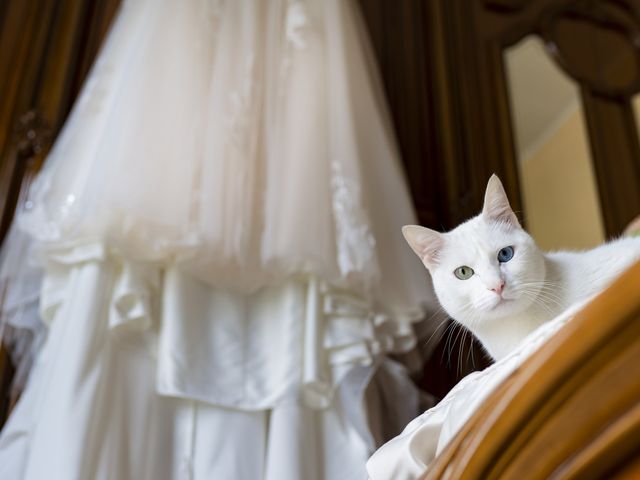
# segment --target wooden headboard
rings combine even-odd
[[[504,382],[485,402],[431,466],[423,479],[499,479],[640,478],[640,263],[638,263],[589,304]]]

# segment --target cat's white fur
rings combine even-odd
[[[514,349],[526,336],[543,323],[552,319],[573,305],[586,299],[602,290],[634,262],[640,260],[640,237],[621,238],[587,251],[574,252],[568,251],[544,252],[539,249],[530,235],[522,229],[509,203],[499,178],[493,174],[487,185],[482,213],[444,234],[419,226],[404,226],[403,231],[405,237],[431,274],[436,295],[445,311],[454,319],[474,333],[492,357],[499,360]],[[469,266],[475,272],[468,280],[460,280],[453,273],[459,266]],[[514,256],[509,262],[498,262],[498,251],[507,246],[514,247]]]

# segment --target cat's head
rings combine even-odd
[[[480,214],[447,233],[440,233],[421,226],[403,226],[403,235],[431,273],[435,291],[441,304],[450,316],[469,328],[497,319],[525,312],[534,302],[543,285],[545,274],[544,256],[529,234],[523,230],[509,204],[506,194],[498,177],[493,174],[487,185],[483,209]]]

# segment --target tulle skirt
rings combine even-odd
[[[414,312],[425,296],[422,273],[404,243],[398,227],[415,220],[374,70],[354,4],[342,1],[293,1],[129,0],[124,5],[71,116],[34,186],[19,223],[44,245],[57,249],[104,242],[124,256],[141,260],[181,264],[181,268],[213,285],[251,291],[298,273],[313,273],[336,285],[350,288],[395,309]]]

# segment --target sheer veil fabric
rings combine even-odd
[[[28,331],[33,345],[20,347],[19,335],[13,335],[17,353],[36,360],[24,394],[0,437],[0,478],[255,478],[278,479],[366,478],[364,464],[373,447],[362,396],[373,375],[381,368],[408,406],[417,396],[403,369],[384,356],[414,346],[412,324],[434,303],[425,274],[405,245],[399,227],[415,221],[367,38],[354,2],[338,0],[225,0],[125,0],[76,105],[18,215],[3,249],[0,279],[6,292],[0,325],[5,332]]]

